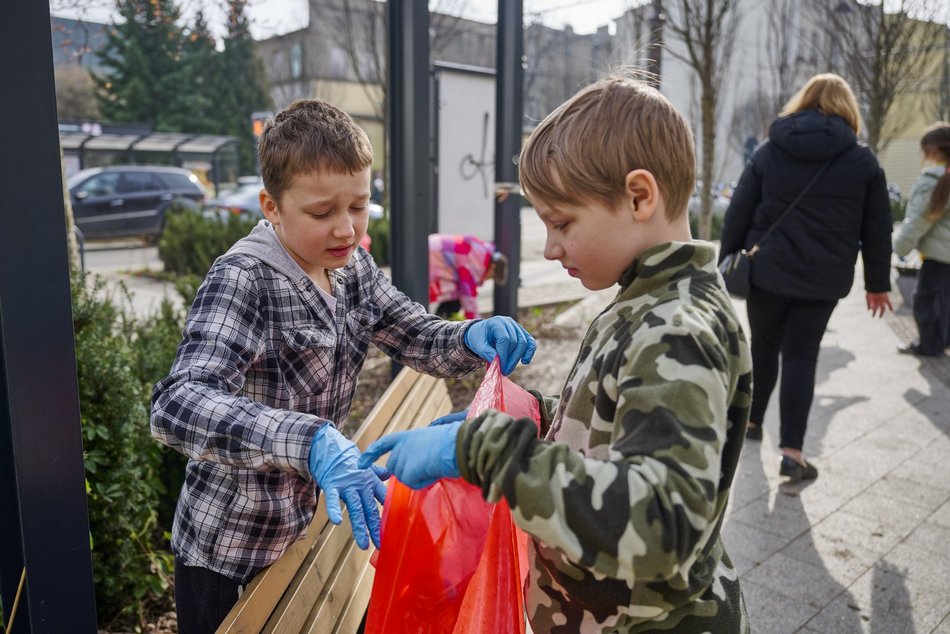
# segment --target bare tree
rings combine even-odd
[[[88,71],[83,67],[77,64],[64,64],[54,68],[56,91],[57,113],[60,120],[86,120],[93,121],[99,119],[99,110],[95,95],[95,84]]]
[[[934,51],[932,68],[927,74],[929,81],[925,91],[924,100],[924,110],[929,120],[934,121],[950,121],[950,27],[939,24],[933,24],[934,34],[933,43]]]
[[[914,114],[909,108],[894,109],[898,99],[920,91],[934,54],[932,22],[938,8],[945,0],[899,0],[858,3],[823,0],[824,19],[820,21],[828,40],[833,43],[831,63],[836,66],[840,59],[840,68],[836,68],[852,85],[866,109],[867,143],[876,154],[883,151],[892,139],[908,125]]]
[[[738,27],[741,17],[738,8],[739,0],[673,0],[665,4],[672,11],[667,11],[667,26],[686,51],[670,46],[666,52],[688,65],[699,84],[699,110],[701,122],[701,149],[700,174],[704,184],[701,194],[701,211],[698,224],[700,238],[709,240],[711,232],[712,185],[715,171],[716,133],[721,93],[730,64]]]
[[[556,58],[566,60],[566,35],[563,31],[550,28],[542,23],[539,13],[531,16],[529,25],[524,29],[524,55],[526,62],[524,78],[525,115],[531,119],[539,121],[565,99],[565,94],[571,94],[577,87],[569,81],[567,73],[554,73],[552,60]],[[564,80],[560,85],[550,79],[556,75],[564,75]]]
[[[801,59],[794,51],[795,36],[798,31],[796,27],[796,14],[801,4],[800,0],[769,0],[767,29],[765,46],[770,67],[767,76],[771,81],[771,103],[773,110],[773,116],[778,113],[794,92]]]
[[[747,158],[750,146],[754,147],[760,139],[764,138],[770,124],[777,112],[773,107],[774,97],[768,92],[759,89],[753,93],[744,101],[735,106],[730,122],[728,143],[730,147],[737,153]]]
[[[386,3],[376,0],[311,0],[311,15],[322,15],[330,28],[326,31],[331,39],[345,54],[350,72],[355,79],[363,88],[378,118],[384,119],[386,111],[385,88],[386,84],[387,30]],[[438,0],[432,3],[430,14],[430,54],[433,59],[437,58],[447,45],[461,33],[461,15],[467,5],[467,0]]]

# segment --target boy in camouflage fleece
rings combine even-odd
[[[374,443],[360,459],[365,465],[391,450],[388,468],[412,488],[426,486],[441,477],[460,477],[482,488],[488,501],[507,500],[516,523],[532,536],[526,602],[534,633],[749,632],[736,572],[724,548],[720,529],[742,442],[750,402],[751,364],[747,342],[717,272],[714,246],[691,240],[686,209],[695,178],[693,141],[684,118],[655,89],[626,78],[609,78],[587,87],[549,115],[532,134],[521,155],[520,181],[548,230],[544,257],[557,260],[592,291],[620,284],[616,298],[591,325],[559,398],[542,397],[542,440],[536,437],[533,423],[492,411],[464,421],[451,417],[425,429],[393,434]]]

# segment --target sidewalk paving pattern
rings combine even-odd
[[[778,390],[774,393],[764,424],[764,441],[745,443],[723,531],[726,546],[739,572],[753,630],[757,634],[826,633],[950,634],[950,357],[922,359],[896,353],[896,347],[916,335],[909,304],[914,278],[896,278],[895,313],[874,320],[866,309],[859,267],[853,292],[839,303],[824,338],[817,370],[816,389],[804,451],[820,470],[820,478],[809,484],[786,485],[778,475]],[[569,364],[588,323],[613,296],[611,290],[592,294],[561,280],[548,279],[551,269],[541,266],[536,227],[524,232],[522,279],[535,274],[537,283],[526,284],[519,297],[522,305],[583,298],[575,307],[558,317],[558,325],[576,329],[576,339],[564,340],[565,364]],[[490,311],[491,288],[483,288],[480,297]],[[530,366],[518,371],[519,379],[530,377]],[[737,309],[744,319],[745,307],[737,300]]]

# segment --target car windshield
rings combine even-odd
[[[260,187],[254,188],[244,188],[234,191],[224,193],[216,202],[225,205],[240,205],[238,204],[251,205],[257,203],[259,196]]]
[[[95,171],[90,169],[88,170],[82,170],[73,174],[67,178],[67,189],[71,189],[85,179]]]

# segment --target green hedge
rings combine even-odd
[[[903,199],[900,200],[891,200],[891,207],[892,221],[896,223],[905,220],[907,201]]]
[[[129,627],[141,630],[150,614],[171,609],[170,595],[173,559],[168,549],[169,530],[183,475],[185,459],[179,454],[161,447],[150,437],[149,416],[151,387],[168,373],[180,339],[185,312],[165,300],[158,312],[139,322],[129,316],[127,293],[109,294],[101,281],[76,274],[72,283],[73,314],[95,589],[100,628]]]
[[[388,266],[390,262],[390,224],[388,218],[383,218],[373,218],[369,220],[367,232],[372,240],[370,248],[371,254],[378,266]]]
[[[247,235],[260,219],[250,215],[220,214],[214,213],[206,215],[199,210],[178,206],[168,211],[166,218],[166,224],[158,245],[158,251],[167,272],[180,275],[190,274],[203,278],[217,257],[223,254],[239,239]]]
[[[711,214],[711,233],[710,240],[719,240],[721,237],[723,221],[723,216],[719,214]],[[695,214],[690,214],[689,219],[691,234],[694,239],[699,239],[698,222],[698,218]]]

